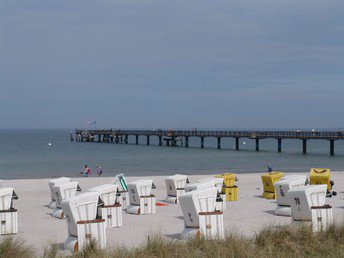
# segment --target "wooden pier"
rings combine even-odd
[[[217,148],[221,150],[221,139],[226,137],[235,138],[235,149],[240,150],[239,139],[246,138],[255,140],[255,150],[258,151],[260,150],[259,144],[262,139],[277,139],[277,151],[282,152],[282,139],[293,139],[302,141],[302,153],[307,154],[307,140],[329,140],[330,154],[332,157],[335,153],[335,140],[344,140],[344,131],[220,131],[214,130],[210,131],[188,130],[109,130],[84,130],[76,129],[75,134],[75,140],[78,142],[96,142],[119,143],[121,142],[127,144],[129,143],[128,136],[135,136],[135,144],[139,145],[139,137],[146,137],[146,144],[150,146],[150,137],[158,137],[159,146],[165,145],[170,146],[177,146],[179,141],[181,146],[189,147],[189,137],[196,137],[200,138],[201,144],[201,148],[204,148],[204,141],[205,137],[213,137],[217,138]],[[73,136],[71,132],[71,140],[74,141]]]

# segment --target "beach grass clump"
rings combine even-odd
[[[192,258],[201,257],[232,257],[245,258],[253,255],[252,242],[248,239],[235,235],[227,235],[225,239],[211,240],[206,240],[202,238],[198,240],[193,240],[183,241],[175,239],[168,239],[158,234],[149,238],[145,244],[139,247],[129,249],[121,247],[115,248],[110,255],[110,257],[163,257],[169,258],[170,257],[188,257]]]
[[[21,258],[34,257],[34,250],[30,247],[21,239],[17,237],[7,236],[1,238],[0,245],[0,257],[8,258],[12,257]]]
[[[224,240],[204,240],[206,239],[184,241],[176,240],[171,240],[159,235],[152,237],[143,245],[139,247],[130,249],[122,248],[117,248],[108,256],[113,257],[210,257],[234,257],[238,258],[259,257],[344,257],[344,225],[333,225],[326,230],[318,233],[313,233],[311,227],[305,226],[299,226],[267,227],[253,237],[249,238],[244,237],[237,234],[227,234]]]
[[[313,233],[311,227],[302,226],[296,227],[287,226],[276,228],[266,228],[257,234],[254,239],[254,244],[256,256],[263,257],[263,256],[268,257],[344,257],[344,224],[332,225],[327,230],[317,233]]]
[[[254,257],[258,258],[273,257],[284,257],[288,258],[307,257],[344,257],[344,224],[333,225],[326,230],[318,233],[313,233],[311,227],[301,226],[267,227],[252,237],[248,238],[235,233],[226,235],[225,239],[210,240],[206,240],[202,238],[197,240],[188,240],[170,239],[160,234],[156,234],[147,238],[146,243],[140,246],[132,248],[127,248],[122,246],[110,247],[104,250],[100,249],[96,242],[92,242],[79,252],[67,255],[68,257],[77,258],[90,258],[94,257],[98,258],[123,257],[133,258],[140,257],[165,257],[163,258],[176,257],[196,258],[203,257],[226,257],[245,258]],[[4,238],[0,244],[0,257],[39,257],[22,241],[12,238]],[[58,245],[53,245],[44,251],[43,258],[55,258],[66,257],[66,253],[62,253]]]

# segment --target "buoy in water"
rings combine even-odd
[[[244,146],[246,143],[247,142],[243,142]]]
[[[47,144],[50,146],[53,144],[49,143]]]

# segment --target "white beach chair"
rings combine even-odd
[[[202,182],[192,183],[185,186],[185,191],[186,193],[192,191],[197,190],[210,188],[214,187],[214,182],[212,181],[205,181],[207,182]]]
[[[52,216],[56,218],[63,219],[64,215],[61,204],[63,200],[64,200],[70,197],[74,197],[76,195],[78,184],[77,182],[69,182],[67,183],[60,184],[56,184],[53,186],[53,190],[55,197],[55,205],[56,207],[52,214]]]
[[[178,199],[181,194],[185,193],[185,187],[187,183],[188,179],[189,178],[185,175],[176,174],[176,175],[166,177],[165,180],[166,187],[167,191],[167,196],[165,200],[165,202],[169,203],[174,204],[178,203]]]
[[[213,183],[213,187],[216,187],[218,191],[216,202],[216,208],[214,209],[222,211],[226,209],[226,194],[224,193],[222,193],[222,191],[224,184],[224,178],[222,177],[210,177],[199,180],[199,182],[204,183],[211,182]]]
[[[333,220],[332,213],[332,207],[328,205],[325,205],[325,200],[327,189],[327,185],[309,185],[305,186],[299,187],[288,191],[287,195],[291,209],[292,220],[294,224],[307,223],[312,223],[313,231],[315,232],[320,230],[325,229],[332,224]]]
[[[99,207],[98,205],[98,210],[97,214],[103,219],[105,219],[105,223],[106,227],[121,227],[122,225],[122,211],[121,204],[116,204],[117,185],[111,184],[105,184],[90,189],[87,191],[92,192],[97,192],[102,203]]]
[[[123,209],[130,205],[129,195],[128,190],[127,182],[125,177],[123,173],[122,173],[115,176],[114,184],[117,185],[117,194],[116,203],[117,203],[121,204],[122,208]]]
[[[307,181],[307,176],[305,175],[289,175],[291,176],[286,176],[281,179],[281,180],[276,182],[274,185],[277,198],[277,206],[275,211],[275,215],[282,216],[291,216],[291,210],[288,197],[287,196],[288,191],[293,189],[299,187],[305,186]]]
[[[55,197],[54,193],[53,188],[54,185],[66,183],[71,182],[71,178],[65,177],[61,177],[59,178],[53,179],[48,182],[51,195],[51,200],[49,206],[49,208],[54,209],[56,208]]]
[[[153,184],[153,180],[147,179],[142,179],[128,183],[128,185],[130,204],[126,211],[131,214],[143,215],[144,214],[152,214],[156,213],[156,199],[155,195],[151,194]]]
[[[223,213],[222,211],[216,211],[215,209],[217,193],[217,188],[213,187],[209,188],[196,190],[191,191],[180,196],[179,200],[183,215],[184,219],[184,230],[181,235],[181,239],[188,239],[197,238],[201,236],[207,239],[224,238]]]
[[[91,240],[95,240],[101,248],[106,248],[106,242],[105,219],[97,219],[97,210],[99,197],[99,193],[95,192],[86,192],[76,196],[64,200],[61,205],[66,218],[68,229],[68,237],[64,244],[64,249],[76,252],[83,249],[86,244]]]
[[[17,198],[13,188],[0,188],[0,221],[1,219],[0,228],[0,235],[14,234],[18,233],[18,224],[17,211],[13,206],[13,200],[15,197]]]

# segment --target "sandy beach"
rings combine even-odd
[[[19,199],[14,202],[14,207],[18,209],[19,231],[18,236],[34,246],[37,252],[42,252],[43,248],[50,244],[61,244],[67,239],[67,225],[65,219],[59,220],[51,216],[52,210],[47,207],[50,201],[50,194],[48,184],[49,179],[27,179],[23,180],[3,180],[2,187],[14,187]],[[261,198],[262,191],[261,174],[255,173],[251,174],[238,174],[238,201],[232,202],[227,202],[227,208],[224,212],[224,223],[226,232],[234,232],[249,236],[253,235],[263,227],[269,225],[283,225],[290,224],[292,218],[275,216],[274,212],[276,205],[275,201]],[[133,247],[144,243],[149,234],[160,233],[168,238],[178,238],[183,229],[183,218],[179,204],[174,205],[168,204],[167,206],[157,207],[157,213],[148,215],[131,215],[123,211],[123,227],[107,229],[107,246],[122,246]],[[343,196],[344,182],[344,172],[331,172],[331,178],[335,183],[334,189],[339,195],[326,199],[327,204],[333,205],[333,214],[336,221],[342,221],[344,212]],[[156,176],[152,177],[127,177],[127,182],[140,178],[148,178],[153,179],[156,186],[153,192],[157,197],[157,202],[163,202],[166,196],[166,189],[164,180],[165,176]],[[88,178],[74,178],[73,181],[78,181],[83,192],[92,187],[106,183],[113,183],[114,178],[108,177],[92,177]],[[189,176],[191,183],[208,176]]]

